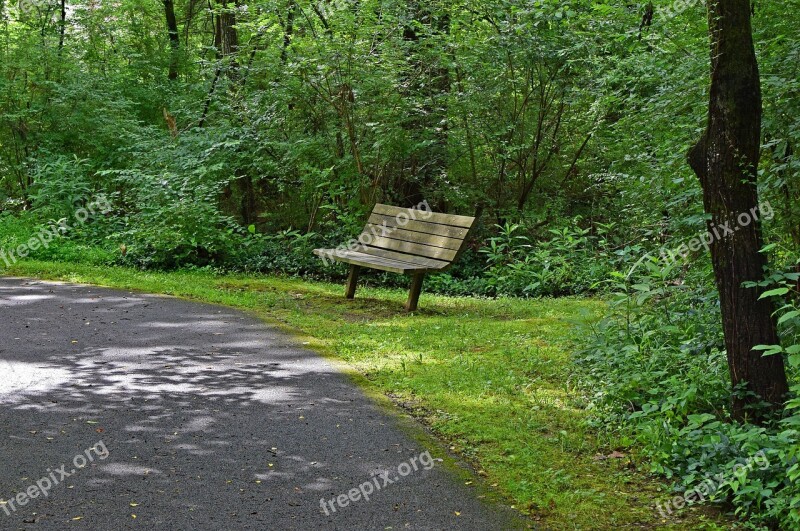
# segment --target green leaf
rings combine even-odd
[[[772,243],[762,248],[759,252],[761,253],[765,253],[771,250],[777,246],[777,243]]]
[[[768,356],[777,354],[783,352],[783,348],[779,345],[757,345],[751,350],[760,351],[764,351],[764,356]]]
[[[715,417],[714,415],[706,413],[702,414],[691,414],[687,416],[688,420],[693,424],[698,425],[698,426],[704,424],[709,421],[714,419]]]
[[[779,325],[784,323],[785,322],[798,316],[800,316],[800,310],[794,310],[783,315],[778,321]]]
[[[784,287],[770,290],[762,294],[758,299],[761,300],[768,297],[781,295],[785,295],[790,291],[789,288]]]

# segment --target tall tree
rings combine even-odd
[[[205,124],[223,69],[226,69],[228,77],[232,80],[236,80],[238,69],[238,62],[237,55],[239,47],[239,37],[236,22],[236,3],[229,4],[224,0],[217,0],[214,18],[214,45],[218,61],[212,83],[207,95],[199,125],[202,129]],[[223,64],[228,61],[227,67]]]
[[[180,39],[175,11],[174,0],[163,0],[168,31],[171,49],[171,53],[169,67],[169,79],[174,80],[178,78],[178,56],[180,45]]]
[[[788,390],[783,358],[779,356],[764,357],[752,348],[758,345],[779,343],[772,305],[768,300],[760,300],[757,290],[743,287],[744,282],[762,280],[767,258],[761,253],[762,237],[760,223],[736,223],[739,216],[758,211],[757,170],[760,153],[762,103],[759,73],[752,35],[750,0],[708,0],[708,18],[711,47],[711,83],[708,121],[706,131],[688,154],[688,162],[701,181],[705,209],[713,226],[736,228],[713,241],[711,245],[712,263],[719,292],[728,363],[733,386],[746,383],[748,393],[735,393],[732,413],[737,420],[761,413],[749,413],[749,407],[765,401],[775,409],[780,408]]]
[[[287,10],[287,15],[284,27],[284,37],[283,46],[281,52],[281,65],[285,67],[288,60],[288,54],[294,33],[294,24],[298,8],[297,2],[290,0]]]
[[[229,75],[234,76],[238,65],[236,57],[239,47],[239,39],[236,16],[236,10],[238,7],[238,2],[227,2],[224,0],[218,0],[218,11],[216,15],[215,42],[215,47],[220,58],[230,58]]]
[[[66,4],[66,0],[61,0],[60,5],[60,12],[59,35],[59,47],[58,45],[59,55],[62,51],[64,46],[65,39],[66,21],[67,11]]]

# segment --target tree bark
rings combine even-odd
[[[294,34],[294,23],[298,6],[294,0],[290,0],[287,12],[287,16],[286,23],[284,27],[284,39],[280,57],[281,65],[285,67],[288,61],[288,53]]]
[[[174,80],[178,78],[178,57],[180,45],[180,39],[174,5],[174,0],[163,0],[168,31],[171,49],[171,53],[169,67],[169,72],[168,76],[170,80]]]
[[[65,40],[66,22],[67,13],[66,6],[66,0],[61,0],[60,5],[60,14],[59,33],[59,37],[58,54],[61,55],[64,45]]]
[[[219,59],[230,58],[228,69],[228,75],[232,80],[236,77],[238,69],[238,64],[236,55],[239,49],[239,40],[238,31],[236,25],[236,9],[239,3],[228,3],[224,0],[217,0],[220,6],[216,21],[215,45]]]
[[[720,234],[711,244],[712,263],[720,297],[722,318],[728,362],[733,386],[745,385],[746,393],[733,393],[732,414],[737,419],[761,420],[768,411],[754,406],[766,402],[773,411],[780,409],[788,390],[783,358],[777,355],[766,357],[752,348],[757,345],[780,343],[770,300],[760,300],[758,290],[743,287],[744,282],[762,280],[767,258],[761,253],[762,233],[758,221],[745,225],[738,216],[758,212],[757,169],[760,153],[762,103],[759,74],[752,36],[750,0],[708,0],[708,13],[711,48],[711,85],[707,130],[688,154],[688,162],[701,181],[705,211],[710,214],[709,229],[729,226],[733,233],[717,229]]]

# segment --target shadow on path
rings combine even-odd
[[[509,510],[488,507],[437,462],[430,471],[423,466],[401,478],[397,468],[426,451],[320,356],[298,347],[283,334],[238,311],[169,298],[124,293],[97,288],[0,278],[0,501],[0,529],[62,529],[66,526],[88,529],[506,529],[518,526]],[[73,458],[101,441],[110,452],[56,484],[48,493],[21,506],[14,497],[62,466],[74,470]],[[395,482],[375,491],[368,502],[362,499],[324,514],[319,499],[332,499],[387,471]]]

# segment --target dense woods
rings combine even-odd
[[[602,1],[490,0],[484,2],[356,0],[161,0],[0,0],[0,249],[15,249],[44,227],[71,220],[60,239],[30,252],[31,258],[165,270],[198,268],[342,280],[347,268],[323,263],[310,252],[317,247],[334,247],[358,234],[375,202],[411,207],[425,200],[437,211],[480,217],[468,250],[452,270],[426,280],[427,289],[443,294],[494,297],[597,295],[609,300],[608,314],[586,339],[577,360],[581,385],[591,391],[595,429],[641,450],[653,471],[675,480],[680,490],[763,449],[771,465],[723,486],[718,495],[754,524],[790,530],[800,527],[800,417],[797,413],[800,358],[800,78],[800,15],[791,3],[738,0],[623,3]],[[75,224],[74,212],[105,197],[111,208]],[[407,287],[403,278],[368,272],[368,283]]]

